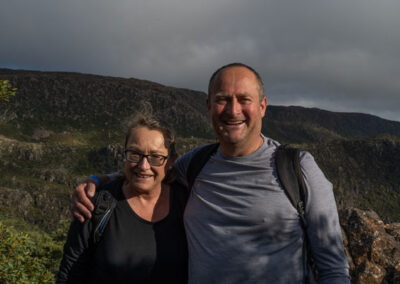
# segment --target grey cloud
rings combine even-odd
[[[292,1],[288,0],[272,1],[263,0],[243,1],[235,0],[205,1],[118,0],[114,1],[98,0],[71,0],[65,1],[43,0],[13,0],[2,6],[0,13],[0,32],[8,43],[0,45],[0,66],[6,67],[72,71],[146,79],[169,85],[206,91],[209,74],[223,64],[237,60],[252,65],[264,78],[269,99],[272,104],[313,106],[338,111],[360,111],[380,115],[386,118],[400,120],[400,81],[397,76],[400,72],[400,19],[397,14],[400,9],[400,2],[393,0],[374,1],[368,0],[346,0],[326,1],[314,0]]]

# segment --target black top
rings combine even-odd
[[[92,251],[89,239],[91,228],[90,221],[86,221],[83,225],[76,221],[72,223],[66,244],[64,248],[64,254],[57,281],[59,283],[77,283],[81,282],[89,283],[187,283],[187,249],[186,238],[183,223],[183,212],[185,204],[185,189],[176,184],[172,185],[170,189],[170,206],[169,215],[157,222],[149,222],[136,215],[127,202],[122,192],[122,181],[116,181],[108,188],[117,200],[117,204],[100,241]]]

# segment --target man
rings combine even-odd
[[[215,72],[210,79],[207,104],[213,127],[220,143],[219,148],[202,169],[194,182],[184,215],[184,219],[189,249],[189,283],[301,283],[312,273],[304,258],[304,231],[301,226],[297,210],[292,206],[277,176],[274,159],[276,150],[279,144],[261,134],[262,119],[265,114],[267,102],[263,92],[263,84],[257,72],[250,67],[239,63],[234,63],[222,67]],[[326,179],[310,154],[302,151],[300,162],[307,190],[305,211],[308,224],[307,232],[319,278],[318,283],[349,283],[348,265],[344,252],[337,212],[331,184]],[[197,149],[180,157],[176,163],[179,181],[187,186],[186,173],[190,161]],[[86,204],[83,185],[75,193]],[[76,207],[80,208],[85,207],[82,203],[76,202]],[[87,209],[83,208],[82,213],[88,214]],[[83,217],[76,211],[75,216]]]

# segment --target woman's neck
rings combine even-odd
[[[154,222],[158,221],[164,218],[168,215],[169,211],[169,207],[170,191],[169,185],[162,184],[160,189],[149,192],[141,192],[130,188],[128,184],[124,184],[122,188],[123,193],[129,205],[134,212],[140,217],[147,221]]]

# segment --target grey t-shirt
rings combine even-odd
[[[189,249],[189,283],[302,283],[304,274],[303,245],[304,235],[297,211],[291,204],[278,179],[274,159],[276,150],[279,144],[275,141],[263,136],[264,144],[255,152],[245,157],[228,157],[223,155],[219,149],[210,159],[196,178],[185,210],[184,219]],[[321,277],[320,283],[349,283],[348,264],[344,253],[340,227],[331,183],[327,180],[308,152],[301,152],[301,165],[307,189],[306,204],[306,217],[309,224],[308,234],[317,266]],[[186,171],[195,150],[181,157],[176,163],[180,181],[186,185]]]

